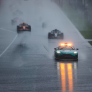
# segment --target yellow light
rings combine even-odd
[[[64,46],[66,44],[62,43],[61,46]]]
[[[68,46],[72,46],[72,44],[67,44]]]
[[[72,46],[72,44],[68,43],[68,44],[66,43],[62,43],[59,45],[64,46]]]

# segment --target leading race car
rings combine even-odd
[[[18,25],[17,28],[17,33],[20,33],[24,31],[28,31],[31,32],[31,26],[25,23],[22,23]]]
[[[48,33],[48,39],[54,38],[58,38],[63,39],[64,37],[63,33],[60,31],[56,29],[52,30],[52,31]]]
[[[67,43],[63,43],[61,44],[60,45],[60,46],[56,48],[54,48],[54,56],[57,61],[58,59],[61,60],[76,60],[77,62],[78,58],[78,50],[77,52],[78,48],[76,49],[71,45],[73,44]]]

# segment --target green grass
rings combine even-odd
[[[92,39],[92,31],[81,31],[79,32],[83,35],[85,39]]]
[[[88,41],[91,45],[92,45],[92,41]]]
[[[68,4],[64,4],[63,11],[70,20],[75,26],[84,37],[84,38],[88,39],[92,39],[92,26],[87,19],[86,19],[81,15],[74,9],[71,7],[70,8]]]

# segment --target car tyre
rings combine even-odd
[[[78,56],[77,54],[75,58],[76,60],[77,62],[78,60]]]
[[[50,37],[51,35],[49,32],[48,35],[48,39],[52,38]]]
[[[31,33],[31,26],[29,24],[29,30]]]
[[[54,58],[56,62],[60,59],[57,59],[56,57]]]
[[[17,33],[19,33],[20,29],[19,31],[19,26],[17,26]]]

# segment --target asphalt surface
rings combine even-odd
[[[64,14],[60,8],[54,3],[48,0],[2,0],[0,6],[0,92],[92,92],[92,49],[90,45],[87,42],[80,34],[76,28],[74,26]],[[75,47],[80,49],[79,50],[79,58],[78,62],[74,61],[62,61],[56,62],[53,57],[54,53],[54,48],[58,46],[61,42],[72,42]],[[16,31],[16,27],[20,22],[25,22],[31,25],[33,31],[29,32],[25,32],[19,35],[18,35]],[[64,33],[64,40],[56,39],[49,40],[47,36],[48,36],[48,32],[56,28],[60,30]]]

